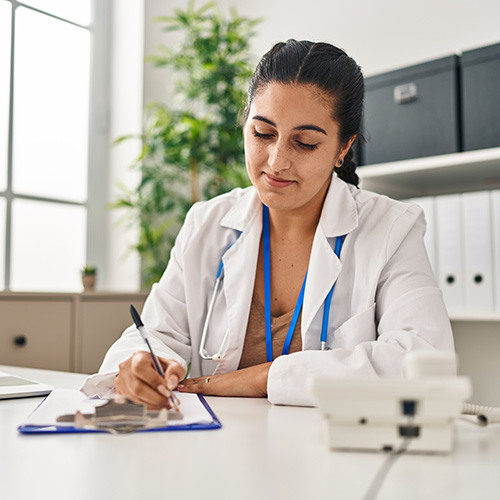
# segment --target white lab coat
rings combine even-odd
[[[270,369],[268,380],[268,399],[275,404],[310,405],[315,404],[307,389],[307,377],[312,374],[335,377],[391,375],[401,375],[404,354],[412,350],[435,349],[454,351],[451,329],[441,292],[435,282],[424,245],[425,220],[421,209],[416,205],[396,201],[346,184],[334,174],[313,241],[301,320],[302,351],[276,358]],[[246,332],[262,229],[262,206],[254,188],[237,189],[209,201],[195,204],[190,211],[178,236],[167,268],[159,283],[154,285],[143,309],[142,317],[157,355],[178,360],[185,367],[191,361],[191,377],[228,372],[238,368]],[[144,344],[134,326],[130,327],[108,351],[98,374],[90,377],[84,385],[84,392],[106,395],[113,390],[113,379],[120,363],[138,350],[144,350]],[[198,354],[202,330],[221,257],[224,263],[223,291],[218,295],[210,326],[206,348],[209,355],[218,352],[225,333],[229,328],[227,347],[220,362],[202,360]],[[335,280],[328,330],[328,352],[319,352],[324,300]],[[346,235],[339,261],[334,252],[335,236]]]

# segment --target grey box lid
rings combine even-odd
[[[500,59],[500,43],[467,51],[464,51],[462,55],[462,65],[467,66],[483,62],[489,60]]]
[[[458,55],[452,55],[446,57],[415,65],[373,76],[365,78],[365,86],[367,90],[393,85],[406,80],[415,78],[428,76],[434,74],[440,73],[455,69],[458,65]]]

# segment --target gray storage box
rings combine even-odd
[[[461,59],[462,79],[462,111],[463,135],[462,140],[464,151],[500,146],[500,43],[474,50],[464,52]]]
[[[460,146],[458,68],[458,55],[440,59],[367,78],[365,82],[366,87],[364,129],[364,135],[368,141],[363,148],[363,164],[370,164],[450,153],[459,152]]]

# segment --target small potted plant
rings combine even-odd
[[[86,266],[81,270],[82,279],[82,283],[84,288],[84,292],[94,291],[95,287],[96,277],[97,271],[96,267],[92,266]]]

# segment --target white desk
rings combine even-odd
[[[265,400],[209,397],[208,401],[223,424],[221,430],[132,434],[119,436],[100,434],[19,435],[16,428],[42,399],[36,398],[0,401],[0,498],[8,500],[93,500],[182,499],[253,500],[258,499],[361,500],[386,455],[331,452],[325,446],[322,421],[316,408],[274,407]],[[382,500],[496,500],[500,498],[500,424],[483,429],[464,422],[457,422],[456,452],[448,456],[402,455],[390,471],[377,499]],[[85,376],[78,374],[0,366],[2,370],[65,388],[78,388]]]

